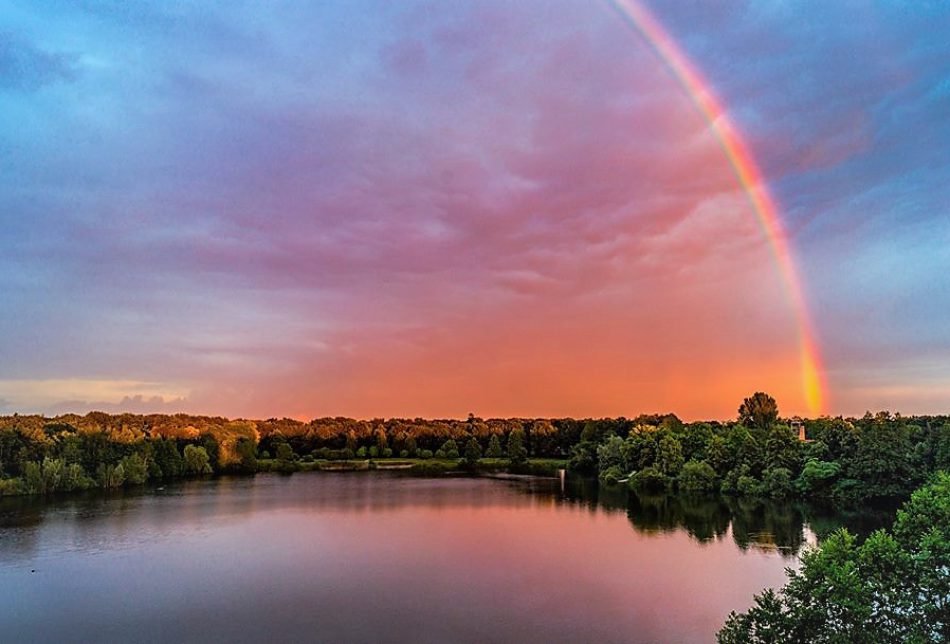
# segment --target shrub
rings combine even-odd
[[[621,479],[625,477],[625,474],[621,468],[617,465],[612,465],[600,472],[599,477],[606,485],[616,485]]]
[[[837,479],[840,472],[840,465],[836,462],[821,461],[816,459],[810,459],[805,464],[800,475],[795,483],[796,488],[804,494],[813,495],[823,495],[829,492]]]
[[[68,491],[88,489],[95,485],[95,481],[88,477],[82,466],[77,463],[73,463],[66,466],[63,475],[62,485],[64,490]]]
[[[737,479],[736,486],[736,490],[739,494],[748,495],[761,495],[764,491],[764,486],[758,480],[751,476],[743,475]]]
[[[455,440],[449,439],[442,445],[440,450],[438,450],[444,454],[439,458],[458,459],[460,456],[460,452],[457,444]]]
[[[633,489],[638,489],[652,491],[664,490],[668,484],[668,478],[654,467],[647,467],[632,475],[627,484]]]
[[[683,465],[678,478],[678,487],[684,491],[691,492],[710,492],[715,490],[718,486],[718,482],[716,473],[712,466],[705,461],[689,461]]]
[[[138,485],[142,484],[147,480],[148,476],[146,464],[140,455],[136,453],[122,459],[121,464],[124,472],[125,482],[132,485]]]
[[[488,447],[484,455],[489,458],[502,458],[504,454],[497,434],[492,434],[491,438],[490,438]]]
[[[187,473],[196,475],[211,474],[212,470],[207,452],[204,447],[197,446],[189,444],[185,446],[183,454],[185,463],[185,469]],[[278,460],[281,460],[281,448],[286,447],[289,451],[289,446],[282,444],[278,448]]]
[[[22,480],[18,478],[12,478],[10,479],[0,479],[0,496],[5,496],[21,494],[23,489],[22,486]]]
[[[107,463],[102,463],[97,467],[96,477],[98,485],[105,489],[109,489],[121,487],[125,480],[125,474],[124,469],[121,463],[115,466]]]
[[[774,498],[784,498],[789,496],[794,492],[793,487],[791,473],[787,468],[779,467],[766,469],[763,475],[763,482],[764,491],[770,496]]]

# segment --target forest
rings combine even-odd
[[[528,473],[540,458],[580,475],[597,477],[604,486],[626,485],[637,490],[816,499],[851,502],[888,498],[905,498],[937,470],[950,468],[950,416],[910,416],[881,412],[857,418],[784,419],[774,399],[759,391],[740,403],[735,421],[684,422],[672,414],[641,415],[634,418],[584,419],[482,419],[472,414],[464,420],[318,418],[308,422],[289,419],[250,420],[188,415],[111,415],[98,412],[49,418],[33,415],[0,416],[0,494],[44,494],[97,487],[113,488],[155,481],[217,474],[320,469],[320,464],[341,461],[381,462],[398,458],[412,464],[432,463],[418,471],[430,473],[456,468],[503,467]],[[802,422],[807,440],[800,440],[793,423]]]

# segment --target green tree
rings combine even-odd
[[[898,497],[910,491],[917,478],[912,466],[912,451],[907,428],[900,424],[882,420],[877,420],[860,431],[858,445],[853,459],[847,464],[846,476],[856,482],[852,494],[859,498],[886,497]]]
[[[762,429],[767,429],[778,419],[778,407],[774,398],[763,392],[756,392],[752,396],[745,398],[738,410],[739,421],[747,426]]]
[[[794,491],[791,471],[783,467],[774,467],[765,470],[763,474],[763,487],[766,493],[774,498],[784,498],[790,496]]]
[[[69,491],[87,489],[94,486],[95,482],[87,476],[80,463],[70,463],[64,469],[62,485],[62,490]]]
[[[466,444],[464,454],[465,464],[468,469],[473,470],[477,467],[478,462],[482,455],[481,447],[475,437],[471,437]]]
[[[681,490],[689,492],[710,492],[718,489],[718,482],[715,470],[706,461],[689,461],[684,464],[679,473],[677,482]]]
[[[629,471],[627,462],[624,456],[624,451],[625,441],[617,435],[612,435],[607,437],[603,443],[597,447],[598,470],[603,473],[612,468],[616,468],[621,473],[621,477]]]
[[[674,436],[666,435],[661,438],[658,444],[655,464],[655,468],[666,477],[674,477],[678,474],[684,463],[684,459],[680,442]]]
[[[142,485],[148,478],[147,466],[144,460],[137,452],[122,459],[121,464],[124,473],[125,483],[132,485]]]
[[[459,448],[455,440],[449,438],[442,446],[439,451],[443,452],[443,458],[452,459],[458,459],[460,456]]]
[[[114,465],[106,463],[100,463],[96,472],[96,477],[98,485],[105,489],[117,488],[122,486],[125,480],[125,474],[122,464]]]
[[[778,592],[768,590],[757,596],[752,608],[743,614],[731,613],[718,637],[720,643],[823,642],[919,642],[946,641],[950,635],[950,553],[950,475],[940,472],[933,481],[916,492],[899,512],[891,533],[880,529],[861,543],[846,530],[839,530],[824,541],[820,548],[807,551],[803,554],[799,570],[790,570],[788,583]]]
[[[528,454],[525,445],[525,435],[523,429],[513,429],[509,434],[508,438],[507,453],[511,465],[519,466],[526,463]]]
[[[204,447],[190,444],[185,446],[184,453],[184,457],[185,471],[190,474],[196,475],[211,474],[213,471],[209,462],[209,457],[207,452]]]
[[[812,458],[806,462],[795,484],[799,491],[809,496],[824,496],[830,494],[833,485],[840,473],[840,465],[835,462],[820,461]]]
[[[597,467],[597,445],[591,441],[582,441],[571,447],[571,454],[568,464],[569,471],[585,474],[592,474],[596,473]]]
[[[163,478],[175,478],[184,474],[184,462],[175,441],[171,439],[163,439],[155,442],[154,447],[154,457],[161,470]]]
[[[256,472],[258,467],[257,462],[257,445],[254,439],[245,437],[241,437],[236,444],[236,452],[239,459],[239,466],[242,471],[251,473]]]
[[[638,471],[631,476],[628,482],[628,486],[632,489],[651,491],[658,491],[666,489],[669,484],[669,480],[664,474],[654,467],[651,466]]]
[[[504,453],[503,451],[497,434],[492,434],[489,441],[488,447],[485,453],[486,457],[495,459],[502,458]]]

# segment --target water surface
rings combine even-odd
[[[420,479],[380,473],[340,473],[217,479],[182,483],[161,490],[64,498],[52,501],[6,500],[0,505],[0,617],[4,641],[365,642],[528,641],[607,642],[710,641],[730,610],[746,609],[760,588],[784,584],[786,566],[795,565],[797,551],[818,532],[838,526],[840,517],[812,514],[798,506],[604,492],[582,481],[502,480],[464,478]]]

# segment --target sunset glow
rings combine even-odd
[[[755,390],[774,395],[783,415],[858,414],[883,408],[922,413],[946,408],[950,386],[950,292],[934,276],[950,271],[948,201],[944,11],[905,12],[885,5],[865,8],[860,29],[844,29],[850,14],[836,6],[666,4],[634,0],[441,3],[357,1],[286,6],[263,20],[259,8],[162,5],[134,15],[110,6],[32,7],[3,15],[0,82],[4,171],[0,180],[0,412],[188,412],[236,417],[387,417],[632,416],[673,411],[685,419],[735,418],[738,402]]]

